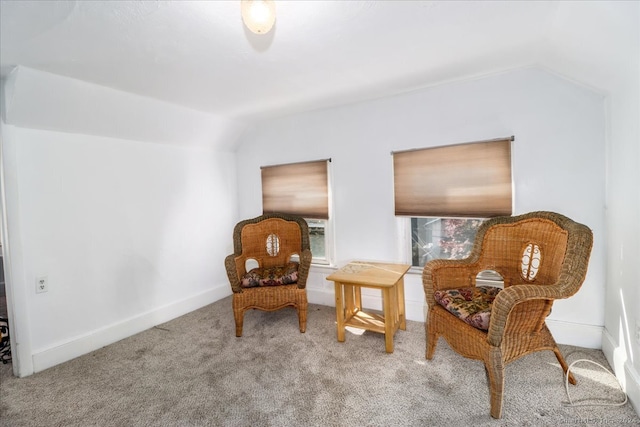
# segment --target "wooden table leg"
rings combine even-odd
[[[392,301],[391,308],[393,315],[393,321],[394,319],[393,328],[394,334],[399,329],[400,322],[398,303],[397,284],[392,287],[390,291]]]
[[[392,307],[392,300],[391,296],[392,288],[384,288],[382,293],[383,295],[383,311],[385,331],[385,349],[387,353],[393,353],[393,337],[395,329],[393,324],[394,322],[394,318]]]
[[[405,308],[404,285],[404,278],[401,278],[398,283],[396,287],[397,287],[398,311],[400,323],[400,330],[406,330],[406,317]]]
[[[345,319],[345,323],[349,321],[353,316],[356,312],[354,304],[354,289],[356,286],[348,284],[343,283],[342,285],[344,292],[344,297]]]
[[[337,339],[340,343],[345,341],[345,314],[343,294],[343,287],[341,283],[335,281],[335,289],[336,311],[336,317]]]

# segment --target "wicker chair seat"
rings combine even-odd
[[[474,327],[485,331],[488,330],[492,304],[497,295],[502,289],[497,287],[487,286],[478,286],[455,289],[439,290],[434,292],[434,297],[437,303],[463,321]]]
[[[252,269],[241,278],[241,286],[244,288],[249,288],[267,286],[277,286],[293,284],[297,283],[298,277],[298,271],[299,263],[293,261],[283,266],[278,266],[262,268],[256,268]]]

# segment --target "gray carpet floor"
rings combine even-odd
[[[489,392],[484,368],[481,362],[466,359],[453,352],[444,340],[440,340],[434,359],[430,361],[424,359],[425,343],[424,324],[408,321],[407,330],[396,332],[394,354],[384,353],[384,335],[367,332],[360,334],[347,332],[346,343],[336,341],[334,308],[317,305],[309,305],[307,333],[300,334],[295,310],[285,309],[275,312],[250,311],[245,316],[244,337],[235,338],[230,297],[206,307],[81,357],[25,378],[13,378],[10,365],[0,366],[0,426],[406,426],[477,426],[640,425],[640,419],[629,403],[621,407],[586,406],[568,407],[562,372],[552,352],[539,352],[509,364],[506,369],[503,419],[494,421],[489,415]],[[585,363],[573,366],[579,385],[570,387],[572,399],[578,403],[620,402],[624,396],[614,378],[596,366]],[[608,366],[601,351],[561,346],[569,364],[576,359],[587,359]]]

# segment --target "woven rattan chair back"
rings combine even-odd
[[[239,235],[238,243],[240,247],[233,249],[246,259],[255,259],[260,267],[272,267],[286,264],[290,260],[292,255],[298,255],[303,251],[302,238],[302,229],[299,223],[278,217],[273,217],[254,223],[243,224],[233,232]]]
[[[522,220],[515,223],[504,223],[492,220],[485,222],[479,232],[475,248],[478,252],[478,263],[499,273],[503,278],[507,287],[512,284],[533,283],[539,285],[552,284],[557,282],[565,256],[567,246],[568,232],[551,220],[546,220],[539,218]]]

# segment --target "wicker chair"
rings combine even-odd
[[[273,311],[289,306],[295,307],[298,313],[300,332],[306,332],[307,306],[306,283],[312,258],[310,248],[308,226],[304,219],[296,216],[272,213],[239,222],[233,231],[234,253],[226,257],[225,266],[233,293],[233,307],[237,337],[242,336],[244,312],[249,309],[258,309],[266,311]],[[247,273],[247,263],[250,259],[258,265]],[[299,262],[291,262],[291,255],[299,255]]]
[[[486,221],[480,226],[470,256],[462,260],[432,260],[425,265],[422,278],[428,309],[428,318],[426,324],[426,359],[432,359],[439,336],[443,336],[455,351],[465,357],[483,361],[488,375],[491,406],[490,413],[493,418],[501,418],[504,382],[504,365],[535,351],[552,350],[566,375],[567,365],[545,323],[545,319],[551,311],[553,300],[571,297],[579,290],[585,278],[592,245],[592,231],[587,227],[559,214],[548,212],[533,212],[519,216],[494,218]],[[477,273],[488,270],[497,271],[504,280],[504,290],[476,285]],[[571,373],[568,380],[575,385],[575,379]]]

